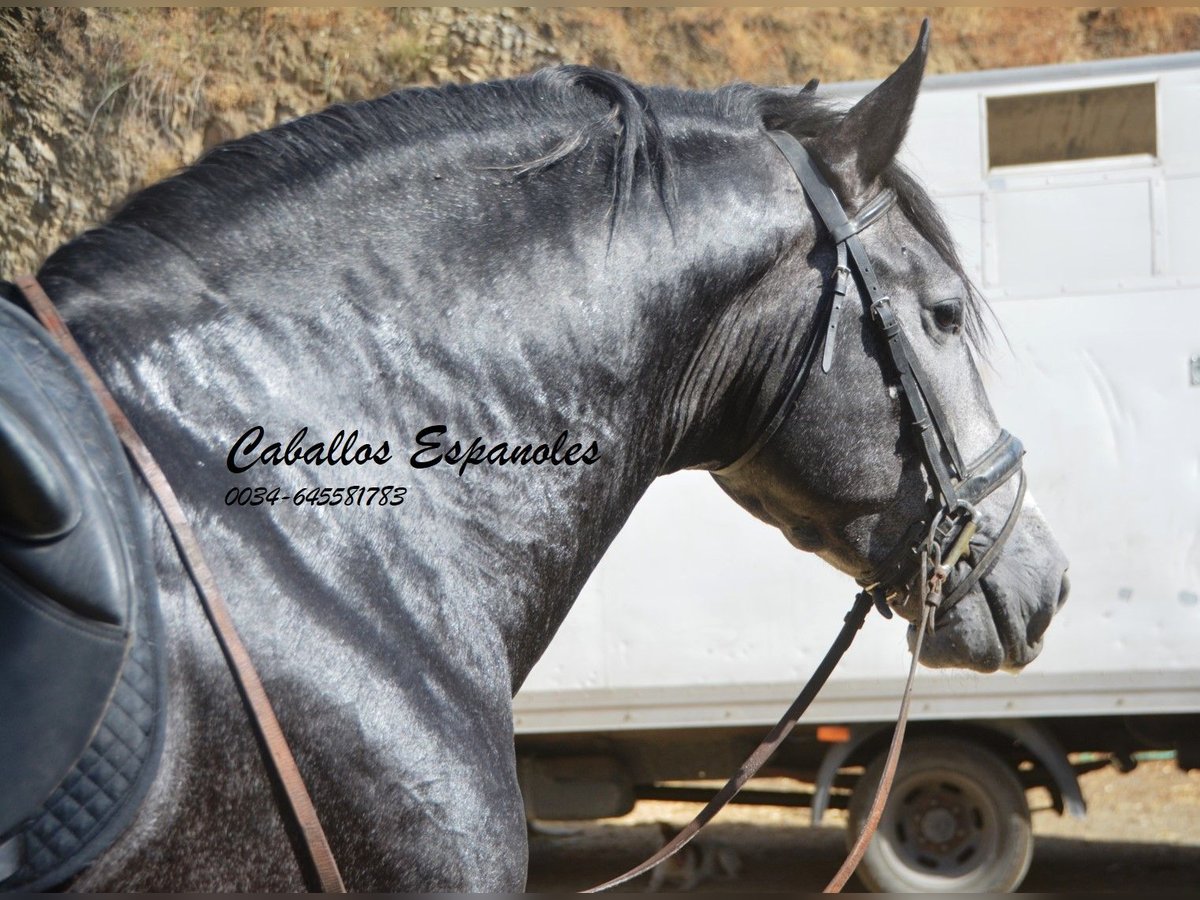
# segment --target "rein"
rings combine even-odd
[[[21,276],[14,280],[38,319],[82,372],[113,425],[118,436],[160,508],[222,650],[259,741],[263,760],[270,775],[282,787],[283,801],[279,805],[294,826],[302,852],[301,868],[310,868],[322,893],[346,893],[338,868],[317,813],[260,678],[234,624],[231,611],[201,551],[199,543],[166,476],[77,343],[44,290],[33,276]]]
[[[843,627],[812,676],[780,720],[744,762],[737,772],[703,808],[688,825],[647,859],[615,878],[582,892],[589,893],[605,891],[638,877],[668,859],[689,843],[740,791],[757,773],[787,737],[817,695],[861,628],[874,603],[870,593],[860,592],[845,618]],[[865,827],[849,856],[824,892],[839,892],[856,867],[877,827],[894,776],[907,719],[922,639],[926,629],[923,622],[918,635],[895,732],[883,775]],[[929,616],[930,607],[926,606],[925,619]]]
[[[793,170],[836,247],[837,260],[832,291],[819,311],[795,378],[767,424],[737,460],[711,473],[723,477],[742,470],[767,446],[793,412],[821,347],[821,369],[827,374],[832,368],[842,307],[851,277],[856,275],[866,312],[882,333],[918,438],[917,443],[933,494],[927,515],[913,524],[895,550],[866,580],[834,643],[790,707],[736,773],[683,830],[642,863],[585,893],[608,890],[647,872],[682,849],[740,792],[794,728],[852,642],[873,605],[891,619],[893,604],[908,610],[916,601],[916,633],[911,663],[886,763],[864,826],[842,866],[823,891],[839,893],[862,859],[878,827],[896,772],[924,637],[934,631],[936,614],[952,609],[992,567],[1014,529],[1024,500],[1026,481],[1020,462],[1024,451],[1020,441],[1004,430],[989,450],[970,467],[964,463],[948,420],[857,235],[883,217],[897,201],[894,193],[887,188],[864,206],[856,218],[849,218],[832,187],[800,141],[787,132],[771,131],[769,135]],[[942,589],[958,562],[971,555],[977,504],[1019,472],[1015,503],[994,542],[946,597]]]

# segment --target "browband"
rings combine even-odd
[[[896,194],[889,188],[885,188],[870,201],[863,208],[855,218],[847,218],[843,224],[830,227],[831,238],[838,243],[842,243],[851,236],[864,230],[889,211],[896,201]]]

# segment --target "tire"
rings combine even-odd
[[[1032,858],[1033,840],[1028,802],[1014,771],[992,752],[968,740],[931,737],[914,739],[904,747],[888,803],[876,834],[858,868],[858,877],[871,891],[892,893],[1005,892],[1016,890],[1026,875]],[[867,817],[885,762],[886,752],[873,759],[854,790],[849,807],[847,846],[852,845]]]

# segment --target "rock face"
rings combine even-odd
[[[1187,8],[1055,9],[753,9],[749,8],[563,9],[343,8],[339,9],[199,8],[139,9],[0,8],[0,278],[34,268],[54,247],[102,219],[127,194],[190,162],[207,147],[338,102],[365,99],[401,86],[509,77],[547,65],[574,62],[613,69],[641,81],[704,88],[735,80],[799,84],[814,76],[830,81],[883,76],[907,53],[922,15],[933,17],[934,48],[929,70],[940,72],[1139,55],[1200,49],[1200,14]]]

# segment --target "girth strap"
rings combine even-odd
[[[261,743],[265,766],[282,788],[287,810],[297,827],[307,859],[323,893],[345,893],[345,887],[314,806],[260,678],[234,624],[231,611],[200,548],[199,543],[167,478],[77,343],[44,290],[32,275],[14,279],[37,317],[81,371],[109,417],[120,440],[157,501],[212,626]]]

